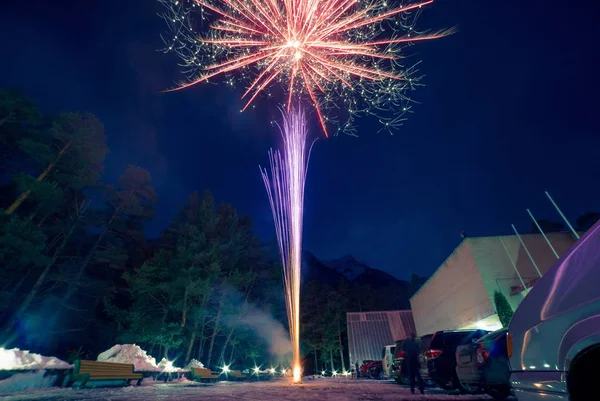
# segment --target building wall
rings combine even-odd
[[[520,274],[526,284],[539,277],[534,265],[516,235],[497,237],[475,237],[467,239],[473,257],[480,272],[481,277],[492,303],[495,291],[502,291],[515,311],[527,292],[521,292],[511,295],[512,289],[521,285],[519,278],[511,262],[510,257],[514,261]],[[525,234],[521,236],[525,245],[531,254],[542,275],[558,260],[541,234]],[[548,233],[547,236],[559,255],[564,254],[576,240],[569,232],[559,233]],[[502,240],[509,251],[510,259],[502,245]]]
[[[415,329],[412,312],[410,310],[402,311],[362,312],[357,312],[347,313],[348,343],[349,356],[352,367],[357,362],[361,365],[364,360],[381,360],[381,350],[387,345],[393,345],[395,341],[408,337]]]
[[[511,262],[512,259],[526,284],[540,277],[516,235],[501,237],[508,250],[508,255],[499,237],[473,237],[465,239],[414,296],[410,300],[418,336],[441,330],[482,327],[486,324],[494,325],[498,321],[493,300],[495,290],[501,291],[515,311],[528,291],[513,291],[522,285]],[[542,274],[549,270],[557,260],[541,234],[523,234],[522,239]],[[560,257],[575,243],[574,237],[567,232],[546,234]]]
[[[417,332],[419,336],[433,333],[439,330],[459,329],[470,325],[495,313],[494,308],[475,262],[471,254],[469,239],[463,241],[433,275],[410,300]]]

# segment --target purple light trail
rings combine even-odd
[[[266,168],[260,168],[261,173],[267,192],[274,219],[275,227],[282,263],[288,321],[293,352],[293,364],[294,382],[299,382],[301,374],[300,351],[300,281],[303,217],[304,195],[305,183],[310,152],[312,146],[308,146],[308,132],[305,111],[299,106],[287,112],[282,112],[284,122],[279,127],[283,142],[283,152],[270,150],[269,157],[271,173],[270,177]]]

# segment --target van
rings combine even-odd
[[[510,382],[519,401],[566,401],[586,401],[598,399],[597,381],[600,374],[600,223],[598,222],[570,248],[530,291],[520,304],[510,322],[507,343],[510,365]]]

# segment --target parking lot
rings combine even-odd
[[[213,384],[204,384],[192,382],[186,380],[175,383],[163,384],[147,383],[138,387],[84,389],[58,388],[30,391],[3,397],[4,401],[45,400],[77,400],[81,401],[103,400],[108,401],[129,400],[133,401],[174,400],[181,401],[207,399],[215,401],[233,400],[262,401],[297,400],[383,401],[426,401],[443,400],[488,401],[492,399],[487,396],[452,395],[436,389],[428,390],[425,395],[411,394],[409,388],[398,385],[391,381],[350,380],[342,379],[320,379],[318,380],[307,380],[301,385],[292,385],[285,381],[277,381],[248,383],[220,382]]]

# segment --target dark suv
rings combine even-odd
[[[483,330],[452,330],[450,331],[439,331],[434,334],[428,348],[425,352],[424,363],[427,369],[427,376],[443,389],[461,389],[460,381],[458,380],[456,372],[456,350],[459,345],[467,344],[477,340],[490,332]]]

